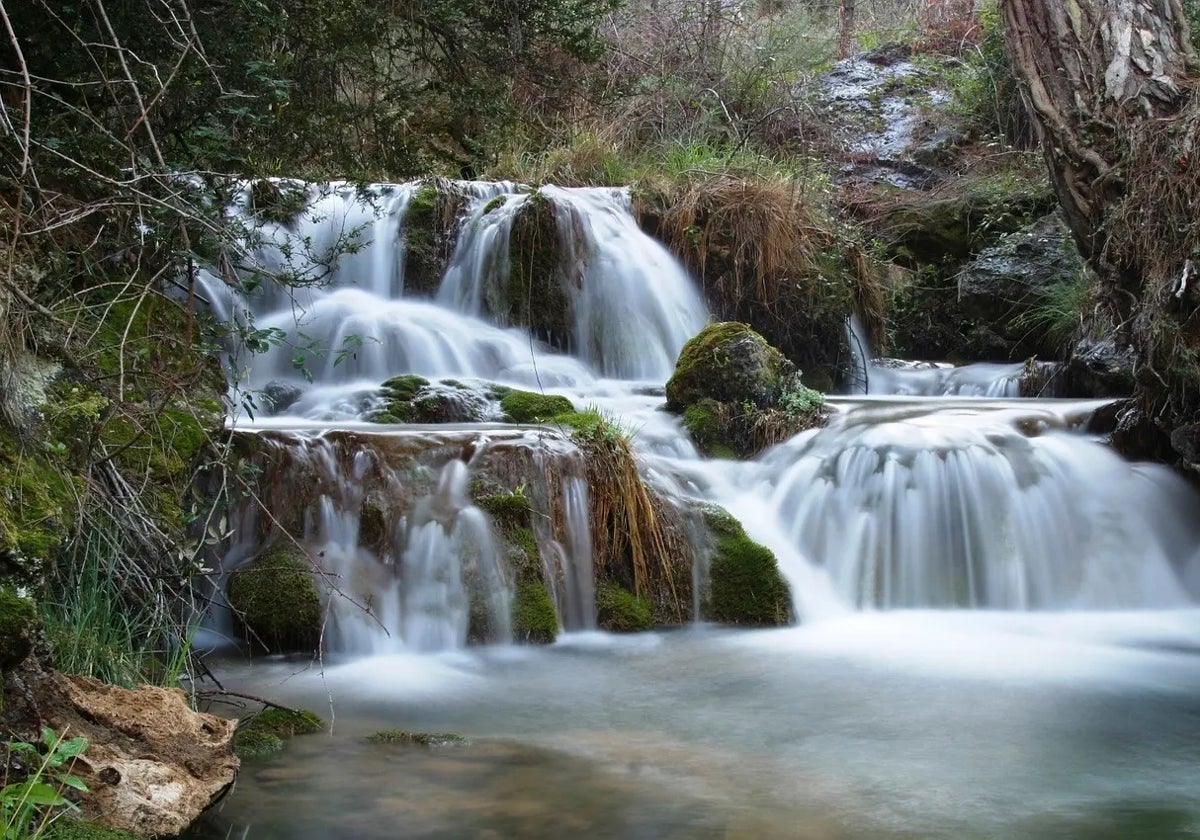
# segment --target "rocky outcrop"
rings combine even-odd
[[[1056,212],[982,250],[957,275],[958,300],[965,341],[971,344],[983,358],[1017,360],[1035,356],[1042,358],[1061,358],[1063,336],[1045,322],[1054,320],[1061,295],[1079,284],[1084,267],[1083,261],[1061,215]]]

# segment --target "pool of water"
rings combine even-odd
[[[319,663],[273,660],[224,662],[216,670],[227,688],[315,709],[331,722],[328,733],[294,738],[280,755],[245,762],[236,787],[193,838],[587,837],[618,838],[1147,838],[1200,837],[1200,610],[1039,613],[909,611],[853,614],[803,627],[742,632],[710,628],[630,636],[571,634],[547,648],[500,647],[434,655],[401,655]],[[471,745],[437,749],[369,743],[366,735],[388,728],[461,733]]]

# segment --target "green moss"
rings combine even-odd
[[[312,651],[318,646],[321,623],[321,604],[308,562],[291,545],[281,544],[273,547],[247,566],[235,572],[229,582],[228,599],[237,619],[251,639],[255,639],[269,650],[277,652],[295,650]]]
[[[741,525],[724,510],[706,512],[706,522],[716,537],[716,551],[711,563],[706,617],[719,623],[753,626],[778,626],[789,623],[791,611],[789,589],[778,568],[776,558],[770,550],[750,540]]]
[[[563,414],[573,412],[574,407],[570,400],[562,396],[541,394],[533,392],[513,390],[506,394],[501,401],[501,407],[508,419],[516,423],[526,423],[547,422]]]
[[[31,600],[24,598],[7,588],[0,588],[0,669],[11,667],[24,659],[30,653],[39,625],[36,607]]]
[[[125,831],[96,823],[78,819],[67,815],[57,817],[45,830],[38,835],[43,840],[140,840],[140,836]]]
[[[384,424],[414,423],[415,415],[413,401],[421,389],[430,385],[429,380],[413,373],[390,378],[383,383],[381,389],[386,402],[382,408],[372,414],[368,419],[372,422]]]
[[[273,754],[281,751],[284,745],[281,736],[251,727],[249,728],[239,728],[234,737],[233,750],[238,757],[244,759],[258,757]]]
[[[382,387],[386,395],[392,399],[407,401],[413,399],[420,389],[429,385],[429,380],[421,376],[413,374],[407,374],[390,378],[383,383]]]
[[[439,246],[439,225],[438,221],[439,191],[432,182],[426,182],[411,199],[404,219],[405,263],[405,278],[406,292],[431,295],[435,293],[442,273],[442,257]]]
[[[612,582],[602,582],[597,590],[595,599],[598,626],[602,629],[614,632],[637,632],[651,629],[653,625],[652,605],[649,600],[638,596]]]
[[[363,503],[360,511],[359,524],[359,544],[377,552],[382,552],[388,531],[383,509],[377,500],[373,498],[366,498]]]
[[[683,416],[684,425],[691,435],[701,453],[711,457],[728,458],[736,458],[736,451],[733,445],[729,442],[727,425],[723,419],[722,406],[714,400],[706,398],[687,407]]]
[[[554,642],[558,631],[558,619],[553,601],[545,585],[539,580],[524,579],[519,582],[514,596],[512,608],[512,625],[514,637],[518,642],[538,644],[549,644]]]
[[[254,717],[249,724],[248,728],[282,737],[317,733],[325,729],[325,723],[321,717],[310,711],[301,709],[295,711],[277,708],[267,708]]]
[[[0,432],[0,575],[10,576],[15,580],[32,583],[40,576],[44,562],[51,558],[73,526],[82,482],[64,464],[56,463],[57,457],[22,450],[13,438]]]
[[[372,743],[379,744],[396,744],[418,746],[429,748],[437,748],[451,746],[464,746],[469,744],[468,738],[452,733],[428,733],[394,729],[381,731],[368,736],[367,740]]]
[[[667,410],[683,412],[688,406],[707,398],[720,402],[749,403],[759,407],[766,407],[778,399],[786,381],[794,374],[794,366],[779,352],[749,326],[738,321],[711,324],[687,342],[682,349],[672,376],[666,386]]]
[[[528,523],[531,510],[530,501],[522,486],[507,492],[494,493],[478,497],[475,501],[476,505],[488,513],[497,524],[514,526],[518,527]]]
[[[489,214],[505,205],[508,199],[508,195],[499,195],[489,201],[485,206],[483,212],[484,215]]]

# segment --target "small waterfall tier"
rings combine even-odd
[[[681,346],[706,323],[706,310],[690,277],[664,247],[638,229],[626,190],[546,188],[533,192],[509,183],[444,182],[441,190],[454,196],[464,215],[450,227],[454,244],[445,275],[430,288],[409,288],[406,275],[418,206],[427,201],[419,184],[355,186],[289,184],[289,189],[305,191],[306,209],[289,219],[274,221],[252,215],[252,189],[247,187],[230,211],[246,220],[248,262],[229,277],[201,271],[200,290],[218,318],[234,327],[228,350],[241,392],[254,394],[272,383],[287,383],[309,394],[290,413],[320,421],[354,419],[370,391],[395,374],[413,373],[431,377],[472,377],[530,387],[581,386],[603,377],[661,383],[669,376]]]
[[[325,646],[332,651],[359,653],[450,650],[471,643],[512,641],[511,602],[523,566],[532,562],[551,594],[565,630],[584,630],[594,626],[593,576],[586,481],[581,451],[555,431],[495,429],[365,433],[349,431],[240,433],[238,447],[263,478],[255,493],[234,507],[235,538],[224,554],[224,572],[230,575],[267,545],[294,538],[324,584],[324,605],[329,618]],[[528,538],[509,527],[514,509],[527,518]]]
[[[1190,601],[1180,581],[1194,563],[1200,538],[1193,491],[1163,467],[1130,464],[1078,431],[1097,403],[1064,403],[895,400],[845,405],[829,428],[787,444],[767,457],[773,511],[795,548],[826,571],[839,598],[853,608],[956,607],[999,609],[1050,609],[1177,606]]]

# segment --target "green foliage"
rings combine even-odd
[[[105,516],[90,516],[69,544],[67,555],[58,565],[39,604],[56,667],[64,673],[91,676],[102,681],[131,688],[145,683],[174,687],[186,665],[194,626],[174,612],[179,606],[154,597],[153,590],[142,590],[138,599],[130,597],[129,581],[125,580],[129,551],[121,525]]]
[[[1018,328],[1047,335],[1051,341],[1064,347],[1081,327],[1087,312],[1087,306],[1091,289],[1091,274],[1087,271],[1080,271],[1072,277],[1052,285],[1042,293],[1034,307],[1017,318],[1015,324]]]
[[[652,605],[648,599],[640,597],[612,582],[603,582],[596,588],[595,603],[597,614],[597,623],[600,628],[613,632],[637,632],[651,629],[654,625]]]
[[[375,744],[393,744],[417,746],[428,748],[438,748],[452,746],[464,746],[469,745],[469,741],[465,737],[451,733],[437,733],[417,732],[405,730],[392,729],[379,731],[367,737],[368,741]]]
[[[779,406],[786,412],[793,415],[802,416],[818,412],[825,406],[825,395],[821,392],[803,385],[798,378],[794,378],[791,382],[785,385],[780,395]]]
[[[628,446],[632,440],[635,431],[624,426],[619,418],[606,411],[601,410],[593,406],[589,406],[582,411],[572,411],[554,416],[551,421],[553,424],[569,428],[574,439],[579,442],[601,444],[611,446]]]
[[[557,417],[574,411],[574,406],[568,398],[557,395],[549,395],[525,391],[511,391],[502,398],[501,407],[510,422],[519,423],[532,423],[549,422]]]
[[[270,548],[255,560],[232,574],[228,589],[228,600],[238,622],[247,632],[247,637],[271,651],[315,651],[319,643],[322,624],[321,603],[309,563],[292,545],[281,543]]]
[[[710,567],[709,591],[705,613],[709,619],[720,623],[753,626],[777,626],[787,624],[791,613],[789,589],[778,568],[776,558],[770,550],[750,540],[739,522],[721,508],[706,513],[706,523],[716,539],[716,549]]]
[[[3,840],[23,840],[48,837],[47,830],[56,816],[55,809],[65,808],[77,811],[77,806],[63,794],[66,789],[87,793],[87,785],[70,771],[70,764],[87,751],[88,741],[81,737],[67,739],[48,727],[42,727],[42,744],[38,745],[25,742],[10,742],[4,745],[8,753],[20,756],[31,769],[23,780],[9,783],[6,772],[4,785],[0,790],[0,826],[4,828]]]

